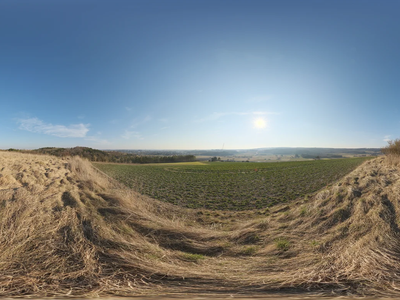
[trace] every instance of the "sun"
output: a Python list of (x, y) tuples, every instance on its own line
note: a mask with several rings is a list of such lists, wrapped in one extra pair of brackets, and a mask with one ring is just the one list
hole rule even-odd
[(256, 118), (253, 122), (254, 127), (258, 129), (262, 129), (266, 127), (267, 124), (265, 119), (261, 118)]

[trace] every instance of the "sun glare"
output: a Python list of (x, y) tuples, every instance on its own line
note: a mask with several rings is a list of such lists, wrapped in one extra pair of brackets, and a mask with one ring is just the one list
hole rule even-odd
[(266, 125), (266, 120), (262, 118), (258, 118), (254, 120), (253, 123), (255, 128), (260, 129), (265, 128), (267, 124)]

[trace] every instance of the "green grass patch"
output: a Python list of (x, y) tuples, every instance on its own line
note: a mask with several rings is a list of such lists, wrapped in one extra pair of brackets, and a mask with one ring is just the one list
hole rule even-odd
[(320, 245), (320, 242), (316, 240), (312, 240), (310, 243), (312, 247), (316, 247)]
[(278, 250), (282, 251), (286, 251), (289, 250), (290, 246), (290, 242), (287, 239), (283, 238), (279, 238), (275, 240), (275, 246), (276, 246)]
[(300, 211), (300, 216), (302, 216), (302, 217), (306, 215), (308, 211), (307, 212), (307, 207), (305, 206), (303, 206)]
[(205, 165), (207, 164), (203, 162), (199, 162), (197, 161), (195, 162), (187, 162), (169, 163), (151, 163), (146, 165), (149, 166), (155, 166), (153, 165), (160, 166), (192, 166), (201, 165)]
[(183, 252), (181, 256), (184, 260), (192, 262), (198, 262), (205, 259), (205, 256), (200, 254), (195, 254)]
[(257, 252), (259, 248), (256, 246), (248, 246), (244, 248), (241, 252), (241, 254), (246, 256), (250, 256), (254, 255)]

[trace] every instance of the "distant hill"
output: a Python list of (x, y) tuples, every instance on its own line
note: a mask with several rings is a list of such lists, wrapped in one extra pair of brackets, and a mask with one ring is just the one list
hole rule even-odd
[(331, 158), (340, 157), (340, 155), (360, 155), (373, 156), (381, 154), (381, 148), (327, 148), (305, 147), (275, 147), (273, 148), (240, 149), (227, 150), (221, 149), (199, 150), (121, 150), (113, 150), (116, 151), (130, 154), (143, 155), (180, 155), (211, 156), (229, 156), (252, 155), (256, 156), (259, 155), (266, 155), (270, 154), (275, 155), (296, 155), (301, 156), (304, 158), (314, 158), (318, 156), (322, 158)]
[(39, 154), (44, 154), (58, 156), (60, 157), (65, 156), (79, 156), (83, 158), (87, 158), (88, 160), (95, 161), (107, 161), (110, 155), (107, 152), (87, 147), (62, 148), (50, 147), (43, 147), (45, 148), (40, 148), (32, 151)]
[(257, 149), (258, 154), (263, 154), (286, 155), (298, 155), (304, 158), (311, 158), (316, 156), (325, 157), (334, 157), (340, 155), (365, 155), (372, 156), (381, 154), (381, 148), (311, 148), (295, 147), (293, 148), (281, 147), (279, 148), (267, 148)]
[(254, 157), (266, 155), (290, 155), (306, 159), (315, 158), (339, 158), (347, 155), (356, 156), (376, 156), (382, 154), (380, 148), (321, 148), (289, 147), (263, 148), (252, 149), (230, 150), (217, 149), (203, 150), (109, 150), (100, 150), (87, 147), (78, 147), (70, 148), (45, 147), (33, 150), (28, 150), (8, 149), (8, 151), (16, 151), (25, 153), (46, 154), (60, 157), (67, 156), (79, 156), (87, 159), (91, 161), (104, 162), (127, 163), (158, 163), (181, 162), (188, 162), (197, 160), (196, 156), (210, 157), (228, 157), (245, 155)]
[(104, 151), (86, 147), (63, 148), (49, 147), (45, 147), (33, 150), (28, 150), (8, 149), (8, 151), (14, 151), (26, 153), (40, 154), (51, 155), (59, 157), (72, 156), (77, 156), (88, 159), (88, 160), (98, 162), (130, 163), (160, 163), (183, 162), (195, 161), (196, 157), (193, 155), (141, 155), (118, 152), (119, 151)]

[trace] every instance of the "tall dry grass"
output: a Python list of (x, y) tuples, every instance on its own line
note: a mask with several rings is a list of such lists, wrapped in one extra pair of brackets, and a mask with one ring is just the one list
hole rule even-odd
[(196, 222), (197, 212), (158, 202), (128, 189), (91, 166), (89, 162), (76, 157), (62, 159), (53, 157), (4, 152), (0, 152), (0, 296), (55, 296), (136, 295), (144, 293), (199, 292), (263, 293), (285, 289), (324, 291), (362, 295), (376, 293), (396, 293), (400, 287), (398, 270), (400, 253), (399, 228), (400, 171), (390, 161), (389, 157), (368, 161), (333, 185), (306, 198), (280, 205), (262, 213), (256, 212), (251, 220), (237, 220), (229, 227), (218, 226), (208, 227)]
[[(206, 240), (215, 235), (215, 231), (199, 228), (185, 228), (186, 215), (184, 211), (142, 196), (112, 180), (78, 157), (62, 159), (52, 157), (0, 152), (0, 296), (39, 295), (71, 295), (117, 293), (142, 293), (153, 283), (164, 277), (175, 278), (189, 277), (186, 264), (180, 264), (179, 254), (182, 250), (206, 254), (214, 252), (218, 249)], [(203, 272), (194, 270), (190, 276), (195, 276)]]
[(395, 139), (397, 140), (389, 140), (387, 146), (382, 148), (381, 151), (386, 157), (386, 162), (392, 165), (396, 166), (400, 166), (400, 139)]

